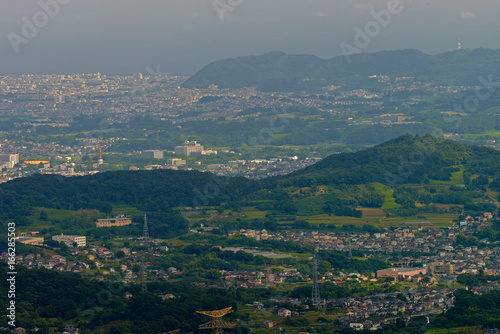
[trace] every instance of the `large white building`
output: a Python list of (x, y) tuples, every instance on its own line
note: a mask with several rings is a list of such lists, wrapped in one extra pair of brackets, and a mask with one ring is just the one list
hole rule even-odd
[(203, 146), (195, 141), (187, 141), (183, 144), (185, 145), (177, 146), (175, 148), (175, 153), (177, 154), (189, 156), (190, 155), (206, 155), (215, 154), (219, 153), (215, 150), (205, 150)]
[(173, 166), (177, 166), (186, 165), (186, 160), (175, 158), (171, 158), (173, 159), (167, 159), (167, 164)]
[(61, 242), (65, 243), (68, 247), (73, 247), (73, 243), (77, 243), (77, 247), (85, 247), (86, 245), (86, 236), (65, 235), (61, 234), (62, 235), (53, 236), (52, 238), (54, 241)]
[(19, 163), (19, 154), (0, 154), (0, 169), (7, 168), (12, 168), (17, 164)]
[(204, 150), (204, 146), (201, 145), (195, 141), (187, 141), (181, 146), (176, 146), (175, 149), (175, 153), (178, 154), (189, 156), (193, 153), (200, 153)]

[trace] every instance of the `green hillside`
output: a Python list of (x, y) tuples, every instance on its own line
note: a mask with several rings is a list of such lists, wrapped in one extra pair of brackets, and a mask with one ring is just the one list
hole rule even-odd
[(368, 149), (353, 153), (339, 154), (332, 155), (313, 165), (277, 180), (277, 183), (286, 186), (294, 185), (299, 186), (342, 184), (363, 184), (373, 182), (379, 182), (390, 186), (409, 183), (426, 184), (429, 180), (450, 181), (453, 173), (461, 170), (456, 166), (463, 165), (466, 172), (473, 174), (481, 174), (491, 177), (498, 177), (500, 173), (500, 152), (482, 147), (465, 145), (449, 140), (439, 139), (428, 135), (422, 137), (405, 135)]
[[(26, 218), (34, 214), (36, 207), (69, 210), (97, 210), (105, 215), (122, 211), (115, 209), (128, 206), (148, 213), (152, 233), (158, 237), (171, 237), (188, 231), (186, 221), (172, 209), (176, 207), (216, 206), (226, 201), (232, 201), (258, 188), (258, 182), (243, 178), (230, 178), (218, 177), (212, 174), (192, 171), (156, 170), (154, 171), (123, 171), (100, 173), (90, 176), (68, 178), (52, 175), (37, 175), (17, 179), (0, 185), (0, 219), (5, 223), (9, 220), (15, 219), (18, 226), (29, 225), (33, 222)], [(77, 217), (72, 220), (55, 219), (62, 225), (71, 225), (71, 220), (83, 221)], [(88, 219), (89, 223), (81, 223), (79, 227), (90, 227), (92, 219)], [(140, 233), (138, 226), (135, 232)]]

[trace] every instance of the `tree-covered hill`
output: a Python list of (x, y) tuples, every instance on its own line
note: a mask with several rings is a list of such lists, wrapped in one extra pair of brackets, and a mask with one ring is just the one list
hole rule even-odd
[(413, 77), (419, 80), (445, 84), (474, 85), (478, 83), (478, 74), (499, 76), (500, 50), (480, 49), (448, 52), (432, 56), (417, 50), (411, 50), (384, 51), (375, 53), (352, 55), (349, 64), (344, 56), (339, 56), (329, 59), (322, 59), (309, 55), (289, 55), (282, 52), (271, 52), (261, 56), (248, 56), (216, 61), (208, 65), (183, 83), (183, 88), (205, 88), (213, 84), (217, 85), (222, 88), (256, 87), (260, 90), (280, 90), (285, 91), (316, 90), (327, 85), (334, 84), (349, 85), (355, 83), (371, 84), (367, 76), (384, 74), (398, 76)]
[(409, 135), (405, 135), (368, 149), (353, 153), (337, 154), (332, 155), (313, 165), (276, 180), (280, 184), (301, 186), (347, 184), (361, 184), (373, 182), (378, 182), (388, 185), (393, 185), (405, 183), (428, 183), (428, 179), (441, 180), (448, 180), (458, 164), (462, 165), (473, 174), (480, 174), (490, 177), (500, 177), (500, 152), (495, 150), (477, 146), (469, 146), (449, 140), (440, 139), (430, 136), (416, 137)]
[[(69, 322), (77, 325), (87, 333), (101, 332), (95, 327), (113, 323), (117, 328), (110, 333), (137, 333), (152, 334), (181, 328), (186, 332), (196, 330), (201, 323), (208, 322), (206, 318), (195, 313), (200, 310), (220, 309), (230, 306), (237, 308), (236, 291), (204, 289), (186, 281), (172, 282), (156, 282), (149, 285), (150, 292), (143, 293), (138, 286), (124, 286), (119, 283), (108, 284), (80, 277), (75, 274), (46, 270), (30, 270), (18, 265), (17, 271), (15, 300), (16, 314), (16, 326), (29, 329), (37, 327), (41, 333), (54, 333), (48, 329), (60, 327), (58, 333), (62, 333), (63, 324)], [(2, 319), (0, 326), (7, 327), (9, 299), (3, 297), (0, 301)], [(4, 279), (0, 284), (1, 296), (8, 296), (9, 282)], [(176, 299), (163, 301), (158, 295), (167, 293), (175, 294)], [(0, 261), (0, 269), (7, 273), (7, 265)], [(134, 296), (129, 299), (123, 297), (124, 292), (131, 292)]]
[(23, 200), (31, 205), (73, 210), (82, 209), (100, 209), (106, 211), (105, 205), (118, 204), (127, 204), (146, 211), (165, 211), (173, 207), (182, 206), (196, 206), (217, 205), (224, 201), (231, 200), (243, 195), (256, 188), (257, 182), (243, 178), (230, 178), (218, 177), (212, 174), (192, 171), (156, 170), (154, 171), (121, 171), (101, 173), (90, 176), (67, 178), (51, 175), (38, 175), (14, 180), (0, 186), (0, 196), (14, 195), (17, 200)]
[(485, 328), (500, 328), (500, 290), (496, 290), (488, 294), (481, 295), (477, 295), (472, 292), (463, 290), (458, 290), (455, 294), (456, 300), (454, 306), (445, 313), (438, 316), (436, 320), (432, 323), (432, 327), (439, 328), (448, 328), (470, 326), (482, 326)]
[(152, 232), (159, 237), (170, 237), (187, 232), (187, 226), (184, 219), (173, 211), (172, 207), (217, 206), (223, 202), (232, 201), (257, 189), (258, 182), (240, 177), (231, 178), (219, 177), (212, 174), (192, 171), (155, 170), (153, 171), (120, 171), (101, 173), (90, 176), (68, 178), (54, 175), (37, 175), (17, 179), (0, 185), (0, 221), (5, 223), (9, 220), (15, 220), (18, 225), (30, 225), (25, 217), (30, 216), (34, 211), (34, 207), (39, 207), (70, 210), (75, 211), (81, 209), (95, 209), (103, 213), (111, 213), (113, 206), (118, 205), (129, 205), (147, 213), (150, 220)]
[[(430, 180), (449, 181), (453, 172), (463, 172), (463, 183), (475, 186), (489, 185), (494, 191), (500, 183), (500, 152), (479, 146), (469, 146), (431, 136), (415, 137), (408, 134), (387, 142), (355, 153), (334, 154), (313, 165), (285, 176), (259, 181), (238, 177), (218, 177), (212, 174), (193, 171), (158, 170), (152, 171), (121, 171), (101, 173), (90, 176), (68, 178), (52, 175), (36, 175), (11, 181), (0, 185), (0, 222), (15, 219), (18, 225), (29, 225), (25, 218), (33, 214), (36, 207), (71, 210), (96, 209), (104, 214), (110, 214), (115, 205), (130, 206), (147, 213), (157, 236), (170, 237), (186, 232), (187, 226), (182, 218), (172, 209), (178, 207), (193, 207), (216, 206), (238, 202), (260, 189), (268, 191), (277, 187), (306, 187), (322, 185), (340, 186), (359, 185), (377, 182), (394, 187), (400, 184), (428, 184)], [(363, 192), (346, 198), (339, 193), (330, 196), (320, 205), (324, 208), (334, 204), (343, 210), (324, 209), (337, 215), (356, 214), (353, 210), (356, 205), (375, 207), (380, 207), (382, 195), (374, 192)], [(268, 199), (277, 200), (269, 206), (281, 212), (296, 213), (295, 206), (302, 203), (292, 201), (288, 195), (277, 191)], [(449, 194), (437, 194), (424, 203), (464, 204), (470, 202), (470, 198), (450, 201)], [(408, 191), (401, 190), (395, 196), (409, 197)], [(373, 197), (378, 204), (368, 204), (367, 197)], [(414, 203), (420, 195), (412, 194), (410, 202)], [(346, 194), (350, 191), (338, 189)]]

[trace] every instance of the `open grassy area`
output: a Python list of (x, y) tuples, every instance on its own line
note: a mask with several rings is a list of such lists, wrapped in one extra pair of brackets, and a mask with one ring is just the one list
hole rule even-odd
[(313, 225), (326, 224), (334, 224), (339, 226), (346, 224), (366, 224), (366, 223), (370, 224), (375, 225), (380, 223), (380, 217), (364, 217), (360, 218), (347, 216), (333, 216), (335, 215), (330, 216), (326, 214), (322, 214), (314, 216), (306, 217), (298, 217), (298, 219), (309, 221), (308, 222)]
[(453, 219), (457, 219), (457, 215), (444, 214), (440, 215), (436, 214), (424, 214), (425, 218), (409, 217), (391, 217), (382, 219), (381, 221), (384, 226), (406, 226), (405, 223), (408, 222), (416, 222), (429, 221), (432, 225), (436, 227), (449, 226), (453, 224), (452, 221)]
[(451, 176), (450, 181), (434, 180), (430, 180), (430, 184), (436, 184), (455, 185), (459, 185), (464, 184), (463, 176), (464, 170), (464, 166), (453, 166), (460, 169), (459, 171), (453, 172)]
[(377, 182), (378, 183), (372, 183), (372, 184), (377, 192), (384, 194), (385, 198), (384, 203), (381, 209), (384, 210), (397, 208), (401, 207), (400, 205), (396, 203), (394, 197), (392, 196), (393, 194), (393, 190), (389, 188), (389, 187)]
[(238, 213), (241, 215), (247, 216), (242, 218), (246, 219), (249, 219), (264, 218), (267, 213), (267, 211), (261, 211), (252, 206), (253, 207), (246, 207), (242, 208), (241, 212)]
[(430, 221), (433, 225), (438, 226), (449, 226), (453, 224), (451, 220), (457, 219), (457, 215), (445, 214), (440, 215), (434, 214), (425, 214), (426, 217), (428, 221)]
[(124, 205), (121, 204), (117, 205), (113, 205), (113, 213), (116, 214), (135, 215), (143, 215), (144, 213), (144, 211), (139, 210), (136, 208), (135, 207), (123, 204)]
[(319, 194), (321, 195), (311, 197), (307, 197), (299, 200), (296, 203), (299, 208), (298, 215), (304, 216), (313, 215), (318, 213), (323, 212), (323, 208), (327, 202), (334, 200), (334, 194)]
[(465, 139), (475, 139), (479, 137), (485, 136), (491, 136), (495, 137), (496, 136), (500, 136), (500, 131), (496, 130), (492, 130), (478, 134), (464, 134), (463, 137)]
[[(43, 229), (47, 229), (55, 225), (51, 222), (57, 220), (61, 221), (70, 217), (71, 211), (67, 210), (62, 210), (50, 208), (39, 207), (35, 207), (35, 211), (32, 215), (27, 217), (31, 221), (34, 223), (30, 226), (26, 227), (19, 227), (19, 231), (22, 232), (35, 231), (39, 231)], [(46, 212), (48, 217), (47, 220), (40, 219), (40, 214), (43, 210)]]

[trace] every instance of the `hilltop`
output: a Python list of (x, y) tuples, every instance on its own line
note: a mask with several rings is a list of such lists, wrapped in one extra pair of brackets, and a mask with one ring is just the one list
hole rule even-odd
[(409, 135), (405, 135), (373, 147), (353, 153), (333, 154), (313, 165), (281, 178), (278, 182), (284, 184), (298, 184), (302, 186), (342, 184), (362, 184), (372, 182), (378, 182), (388, 185), (407, 183), (428, 183), (429, 179), (440, 180), (448, 180), (457, 165), (461, 165), (473, 174), (484, 174), (490, 177), (498, 176), (500, 172), (496, 166), (500, 166), (500, 151), (478, 146), (470, 146), (453, 141), (437, 138), (427, 135), (422, 137)]

